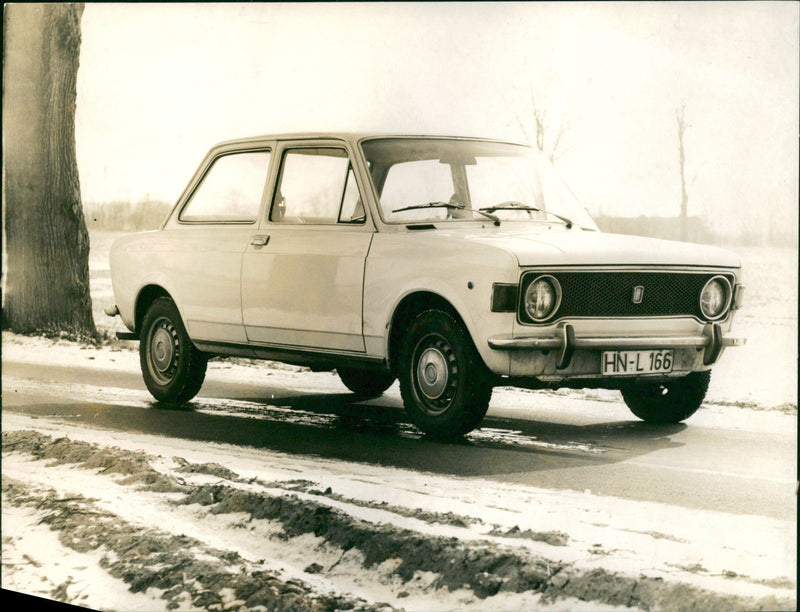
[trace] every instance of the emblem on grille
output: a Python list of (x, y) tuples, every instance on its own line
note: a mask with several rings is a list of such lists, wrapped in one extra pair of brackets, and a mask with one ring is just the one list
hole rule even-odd
[(635, 286), (633, 290), (632, 301), (635, 304), (639, 304), (643, 301), (644, 287), (642, 286)]

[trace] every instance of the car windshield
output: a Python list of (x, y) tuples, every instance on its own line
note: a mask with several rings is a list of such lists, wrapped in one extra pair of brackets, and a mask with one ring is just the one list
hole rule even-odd
[(379, 197), (382, 219), (390, 223), (410, 223), (468, 220), (485, 221), (493, 216), (503, 221), (519, 221), (556, 223), (596, 230), (597, 226), (586, 211), (544, 158), (530, 147), (498, 142), (436, 138), (381, 138), (362, 142), (361, 146), (367, 161), (375, 190)]

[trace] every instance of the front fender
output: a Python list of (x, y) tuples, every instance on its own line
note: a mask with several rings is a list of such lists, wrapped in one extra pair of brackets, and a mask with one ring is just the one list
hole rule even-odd
[(491, 311), (492, 285), (497, 282), (516, 283), (519, 277), (519, 268), (514, 257), (504, 250), (485, 245), (467, 243), (460, 241), (456, 244), (439, 236), (428, 234), (434, 240), (406, 235), (379, 235), (375, 239), (367, 261), (364, 292), (364, 335), (368, 354), (385, 358), (390, 355), (389, 342), (392, 319), (398, 307), (408, 296), (421, 292), (433, 294), (449, 303), (462, 320), (484, 362), (495, 373), (508, 374), (508, 354), (490, 349), (487, 339), (496, 334), (509, 334), (513, 329), (514, 313), (496, 313)]

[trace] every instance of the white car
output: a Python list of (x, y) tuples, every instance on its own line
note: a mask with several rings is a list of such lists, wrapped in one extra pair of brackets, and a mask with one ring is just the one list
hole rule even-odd
[(118, 238), (110, 252), (115, 305), (106, 312), (120, 316), (129, 330), (120, 337), (140, 340), (141, 367), (146, 386), (158, 401), (185, 403), (199, 392), (210, 355), (232, 355), (276, 360), (322, 370), (336, 369), (344, 385), (361, 396), (380, 395), (398, 378), (404, 404), (413, 424), (436, 438), (454, 438), (480, 426), (495, 385), (535, 388), (617, 388), (633, 413), (648, 422), (673, 423), (686, 419), (702, 405), (711, 371), (725, 347), (744, 342), (731, 335), (732, 320), (742, 298), (740, 258), (729, 252), (712, 247), (603, 233), (538, 152), (524, 145), (483, 139), (353, 134), (300, 134), (248, 138), (218, 144), (210, 151), (159, 230)]

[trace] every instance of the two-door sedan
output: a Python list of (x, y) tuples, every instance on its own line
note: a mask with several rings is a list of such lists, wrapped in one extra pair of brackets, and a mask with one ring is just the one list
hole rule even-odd
[(538, 152), (525, 145), (475, 138), (341, 134), (265, 135), (221, 143), (211, 149), (159, 230), (118, 238), (110, 252), (115, 305), (106, 311), (119, 316), (130, 331), (119, 336), (140, 341), (141, 368), (147, 388), (157, 400), (183, 404), (199, 393), (210, 356), (231, 355), (274, 360), (337, 372), (348, 389), (362, 396), (380, 395), (398, 378), (407, 414), (420, 429), (437, 438), (456, 438), (479, 426), (487, 410), (494, 385), (534, 388), (617, 388), (633, 414), (651, 423), (674, 423), (686, 419), (700, 407), (708, 387), (711, 369), (726, 347), (744, 342), (731, 335), (732, 320), (743, 299), (739, 257), (720, 248), (603, 233)]

